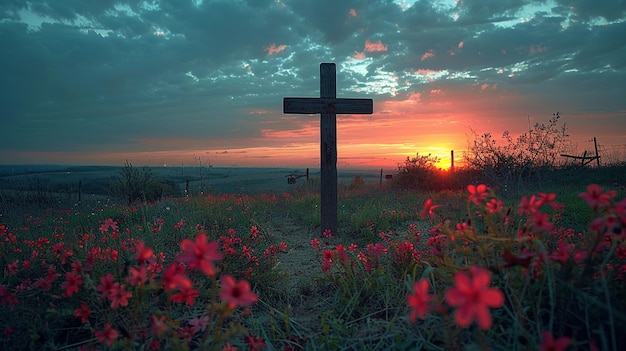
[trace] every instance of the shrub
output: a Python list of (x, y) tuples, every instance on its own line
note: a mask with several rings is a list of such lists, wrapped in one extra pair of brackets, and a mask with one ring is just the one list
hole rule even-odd
[(436, 167), (435, 164), (439, 162), (439, 158), (430, 154), (426, 155), (419, 155), (418, 152), (414, 158), (407, 157), (403, 165), (398, 165), (398, 173), (394, 180), (394, 185), (401, 188), (406, 189), (433, 190), (442, 187), (438, 179), (441, 173)]
[(365, 183), (362, 177), (358, 175), (354, 177), (354, 178), (350, 184), (349, 189), (354, 190), (362, 189), (365, 187)]
[(481, 171), (484, 175), (486, 182), (492, 184), (503, 184), (505, 188), (509, 186), (519, 185), (525, 180), (540, 178), (542, 173), (547, 170), (553, 170), (561, 165), (560, 154), (564, 151), (567, 139), (566, 126), (560, 123), (561, 114), (557, 111), (547, 123), (536, 123), (525, 133), (514, 139), (509, 131), (505, 131), (502, 137), (505, 141), (505, 145), (499, 145), (489, 132), (479, 135), (474, 132), (474, 140), (465, 156), (467, 167)]
[(163, 194), (172, 193), (172, 183), (162, 182), (158, 180), (150, 168), (146, 167), (139, 169), (132, 166), (133, 165), (126, 160), (124, 167), (119, 170), (120, 177), (111, 183), (109, 189), (114, 195), (127, 201), (127, 205), (131, 205), (136, 201), (154, 201), (160, 199)]

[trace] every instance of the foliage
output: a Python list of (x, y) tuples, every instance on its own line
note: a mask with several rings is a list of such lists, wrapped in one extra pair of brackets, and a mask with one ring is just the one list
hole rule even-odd
[(116, 196), (126, 201), (128, 205), (132, 205), (136, 201), (154, 201), (159, 199), (165, 194), (173, 192), (172, 185), (164, 182), (160, 182), (149, 168), (145, 167), (138, 169), (132, 166), (133, 165), (126, 160), (124, 167), (119, 170), (119, 178), (112, 182), (109, 187), (111, 192)]
[[(11, 228), (0, 224), (0, 249), (4, 253), (0, 262), (5, 269), (0, 280), (0, 327), (5, 336), (0, 341), (1, 349), (57, 349), (61, 347), (74, 347), (114, 346), (120, 349), (137, 349), (142, 345), (155, 349), (221, 349), (229, 344), (242, 346), (259, 341), (250, 336), (245, 326), (248, 316), (252, 313), (249, 307), (257, 298), (251, 290), (253, 286), (268, 288), (277, 276), (273, 271), (278, 255), (288, 250), (284, 242), (272, 244), (271, 236), (255, 225), (240, 234), (232, 227), (214, 239), (206, 234), (204, 225), (189, 226), (186, 220), (171, 220), (180, 214), (169, 210), (177, 203), (169, 202), (165, 208), (152, 204), (108, 210), (101, 215), (113, 214), (119, 221), (107, 218), (94, 225), (92, 216), (73, 218), (72, 212), (61, 212), (70, 220), (44, 216), (39, 220), (35, 231), (25, 228)], [(238, 211), (252, 211), (256, 208), (236, 200), (242, 207), (234, 207)], [(54, 226), (54, 231), (47, 235), (45, 225)], [(264, 204), (272, 203), (268, 197), (260, 197)], [(29, 335), (30, 339), (25, 341), (16, 335)], [(145, 217), (160, 216), (153, 221), (146, 221)], [(220, 207), (224, 204), (217, 201), (212, 207)], [(20, 315), (19, 320), (10, 316)]]
[[(51, 210), (38, 217), (28, 216), (25, 226), (0, 222), (0, 349), (218, 349), (334, 350), (349, 349), (377, 350), (544, 349), (615, 349), (625, 341), (619, 329), (626, 321), (626, 199), (618, 200), (617, 187), (608, 183), (609, 188), (591, 184), (586, 190), (564, 189), (579, 196), (562, 197), (550, 191), (530, 192), (514, 200), (502, 200), (492, 187), (470, 184), (465, 192), (447, 191), (436, 192), (396, 191), (386, 188), (347, 189), (340, 195), (340, 233), (317, 234), (319, 197), (310, 193), (241, 195), (235, 194), (192, 196), (151, 203), (83, 209)], [(292, 268), (286, 269), (288, 260), (296, 260)]]
[[(596, 214), (587, 231), (579, 232), (558, 225), (565, 207), (557, 202), (554, 194), (539, 193), (523, 197), (515, 209), (506, 206), (489, 187), (469, 185), (467, 200), (467, 220), (454, 224), (449, 221), (436, 223), (434, 219), (439, 207), (428, 198), (421, 213), (422, 219), (430, 218), (435, 225), (427, 236), (413, 226), (403, 234), (394, 231), (379, 233), (380, 241), (363, 249), (355, 244), (321, 244), (329, 239), (313, 239), (310, 244), (318, 254), (321, 268), (328, 280), (336, 285), (339, 311), (325, 316), (325, 320), (332, 320), (341, 341), (367, 327), (362, 318), (373, 320), (379, 318), (387, 321), (387, 332), (394, 330), (393, 340), (407, 340), (406, 348), (421, 346), (434, 350), (439, 345), (446, 349), (489, 349), (505, 345), (504, 349), (528, 348), (530, 344), (546, 350), (554, 342), (583, 348), (615, 349), (624, 341), (618, 330), (626, 321), (624, 298), (626, 287), (626, 199), (614, 202), (617, 192), (593, 185), (579, 195)], [(417, 328), (409, 328), (397, 319), (405, 304), (411, 308), (410, 319)], [(397, 299), (398, 285), (392, 283), (404, 280), (410, 292), (404, 302)], [(408, 341), (406, 334), (421, 333), (423, 339)], [(324, 341), (327, 348), (340, 341), (326, 337)], [(423, 334), (424, 326), (438, 332)], [(592, 330), (589, 321), (596, 321)]]
[(523, 180), (535, 179), (547, 170), (553, 170), (562, 164), (560, 154), (565, 150), (567, 139), (566, 126), (560, 122), (561, 115), (558, 111), (547, 123), (536, 123), (526, 132), (514, 139), (509, 131), (503, 132), (504, 145), (499, 145), (489, 132), (479, 135), (474, 131), (474, 139), (465, 157), (468, 167), (482, 172), (488, 184), (501, 184), (505, 187), (521, 184)]
[(430, 154), (426, 155), (419, 155), (418, 152), (414, 158), (407, 157), (403, 165), (399, 165), (397, 174), (392, 183), (397, 187), (404, 189), (418, 189), (423, 191), (434, 190), (441, 190), (443, 185), (441, 177), (442, 172), (436, 168), (435, 164), (440, 161), (439, 158)]

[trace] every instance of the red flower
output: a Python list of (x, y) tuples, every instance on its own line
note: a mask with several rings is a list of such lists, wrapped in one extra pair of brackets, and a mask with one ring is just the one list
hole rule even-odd
[(132, 297), (132, 293), (125, 290), (125, 285), (120, 285), (116, 282), (113, 290), (112, 288), (108, 297), (111, 301), (111, 308), (116, 310), (120, 306), (128, 306), (128, 298)]
[(82, 278), (80, 274), (72, 271), (66, 273), (65, 278), (66, 276), (66, 281), (61, 284), (61, 288), (65, 290), (63, 296), (67, 297), (71, 296), (75, 293), (78, 293), (78, 286), (82, 284), (83, 282)]
[(91, 311), (85, 303), (81, 303), (81, 308), (74, 310), (73, 312), (73, 316), (81, 318), (81, 323), (83, 323), (83, 324), (88, 322), (88, 317), (91, 313)]
[(113, 341), (114, 341), (118, 338), (119, 334), (115, 329), (113, 329), (110, 323), (107, 323), (102, 331), (97, 331), (96, 330), (95, 335), (100, 343), (105, 343), (107, 344), (105, 345), (112, 346)]
[(55, 257), (55, 258), (60, 259), (62, 264), (66, 263), (68, 257), (73, 256), (73, 252), (70, 251), (65, 249), (65, 244), (63, 243), (57, 243), (52, 246), (52, 251)]
[(366, 247), (368, 252), (371, 257), (376, 258), (377, 258), (387, 253), (387, 248), (381, 243), (379, 242), (374, 245), (369, 243)]
[(429, 252), (433, 255), (439, 257), (443, 257), (447, 241), (447, 237), (443, 235), (436, 235), (430, 237), (427, 242), (427, 246), (431, 247), (430, 248)]
[(16, 299), (14, 294), (7, 289), (4, 285), (0, 285), (0, 305), (4, 306), (8, 304), (12, 307), (13, 307), (19, 304), (19, 301)]
[(8, 264), (7, 267), (9, 275), (15, 275), (19, 267), (19, 260), (15, 260), (14, 262)]
[(118, 230), (117, 222), (112, 220), (113, 219), (109, 218), (105, 220), (99, 229), (101, 233), (103, 233), (107, 232), (109, 228), (113, 230), (114, 232)]
[(538, 207), (539, 206), (546, 204), (550, 206), (555, 210), (559, 209), (562, 206), (554, 201), (556, 198), (556, 194), (554, 193), (547, 194), (542, 192), (537, 193), (539, 197), (538, 201), (539, 203)]
[(190, 289), (184, 289), (177, 293), (172, 296), (172, 301), (180, 303), (185, 302), (188, 306), (193, 306), (195, 302), (195, 300), (199, 295), (199, 291), (194, 289), (188, 288)]
[(192, 281), (183, 274), (185, 270), (184, 266), (178, 263), (173, 263), (165, 270), (162, 280), (162, 285), (166, 291), (170, 291), (176, 289), (184, 290), (192, 288)]
[(249, 282), (245, 280), (237, 281), (230, 275), (225, 275), (220, 278), (221, 288), (219, 295), (222, 300), (228, 303), (230, 308), (234, 308), (237, 306), (249, 306), (256, 302), (258, 299), (257, 295), (251, 291)]
[(142, 241), (138, 241), (135, 245), (135, 255), (138, 261), (139, 266), (145, 262), (150, 261), (153, 257), (153, 253), (154, 255), (153, 249), (146, 246), (145, 245)]
[(562, 241), (564, 240), (559, 240), (557, 249), (556, 251), (551, 253), (550, 258), (561, 263), (561, 264), (565, 264), (568, 260), (570, 256), (570, 255), (575, 247), (575, 244), (567, 244)]
[(468, 197), (468, 201), (472, 201), (477, 205), (479, 205), (482, 201), (486, 199), (488, 195), (488, 189), (489, 189), (486, 185), (482, 184), (481, 184), (477, 186), (473, 185), (468, 185), (468, 187), (467, 188), (470, 194)]
[(244, 337), (244, 341), (248, 346), (248, 350), (251, 351), (258, 351), (262, 349), (267, 347), (264, 343), (264, 342), (263, 338), (259, 337), (260, 338), (255, 338), (251, 336), (246, 336)]
[(318, 252), (322, 250), (320, 249), (321, 241), (317, 238), (315, 238), (310, 241), (311, 246), (313, 249), (314, 250)]
[(525, 255), (517, 256), (513, 255), (508, 249), (509, 248), (505, 248), (503, 252), (503, 257), (506, 263), (505, 267), (521, 266), (527, 268), (530, 264), (533, 257), (529, 255)]
[(327, 229), (323, 231), (322, 235), (326, 238), (332, 238), (332, 233), (330, 229)]
[(214, 275), (217, 272), (212, 262), (221, 260), (224, 256), (218, 251), (219, 243), (215, 241), (208, 243), (206, 234), (201, 232), (197, 234), (195, 241), (184, 239), (181, 243), (181, 248), (184, 252), (177, 256), (177, 261), (188, 264), (189, 268), (194, 269), (198, 269), (210, 276)]
[(43, 278), (39, 278), (34, 284), (35, 287), (40, 289), (44, 291), (47, 291), (51, 289), (52, 287), (52, 282), (49, 281)]
[[(79, 272), (80, 274), (83, 270), (82, 263), (79, 261), (74, 261), (76, 262), (72, 262), (71, 267), (72, 265), (72, 271), (78, 274)], [(23, 262), (26, 263), (26, 262), (27, 261)]]
[(554, 340), (553, 334), (548, 331), (542, 331), (542, 337), (543, 343), (538, 345), (538, 348), (542, 351), (565, 351), (571, 343), (571, 339), (566, 337), (562, 337), (556, 340)]
[(347, 254), (345, 247), (341, 244), (340, 244), (336, 246), (336, 252), (339, 259), (339, 262), (343, 264), (348, 263), (350, 260)]
[(148, 279), (147, 274), (147, 270), (145, 266), (142, 266), (138, 267), (130, 267), (129, 270), (129, 277), (126, 278), (126, 279), (132, 287), (133, 286), (143, 285)]
[(415, 322), (417, 317), (424, 318), (429, 307), (430, 302), (434, 297), (428, 293), (429, 289), (429, 283), (426, 279), (422, 279), (419, 281), (414, 283), (413, 288), (413, 293), (408, 295), (407, 300), (407, 305), (412, 308), (410, 315), (410, 320), (412, 323)]
[(587, 203), (590, 206), (595, 210), (599, 207), (606, 207), (610, 206), (610, 199), (616, 196), (617, 194), (615, 190), (610, 190), (603, 194), (604, 188), (596, 184), (590, 184), (587, 188), (587, 192), (579, 193), (578, 196), (582, 197)]
[(153, 314), (150, 318), (151, 322), (151, 330), (159, 339), (168, 329), (168, 327), (166, 321), (166, 316), (157, 316)]
[(432, 203), (432, 199), (428, 198), (430, 199), (427, 199), (424, 205), (423, 209), (420, 213), (420, 217), (423, 219), (428, 215), (430, 219), (433, 219), (435, 214), (434, 214), (433, 210), (441, 206), (439, 205), (433, 205)]
[(101, 298), (105, 298), (109, 297), (111, 293), (118, 284), (113, 282), (113, 275), (109, 273), (108, 273), (100, 278), (100, 283), (96, 288), (96, 290), (101, 293)]
[(323, 272), (326, 273), (330, 271), (331, 265), (334, 259), (334, 252), (330, 250), (324, 250), (323, 254), (322, 265), (321, 267)]
[(468, 327), (475, 318), (480, 326), (484, 331), (490, 329), (492, 324), (492, 318), (488, 308), (500, 308), (504, 303), (504, 294), (498, 289), (489, 287), (491, 280), (490, 272), (485, 269), (474, 266), (470, 268), (470, 276), (460, 271), (454, 275), (455, 286), (448, 289), (445, 294), (447, 303), (451, 306), (458, 307), (454, 316), (456, 323), (461, 327)]
[(500, 200), (495, 199), (491, 199), (490, 201), (486, 203), (486, 206), (490, 214), (494, 214), (502, 212), (503, 208), (503, 202)]
[(174, 225), (174, 229), (177, 230), (179, 230), (183, 228), (186, 222), (187, 221), (183, 219), (182, 218), (179, 222)]
[(201, 318), (195, 317), (189, 320), (188, 323), (193, 327), (195, 332), (204, 332), (209, 325), (210, 325), (209, 320), (209, 316), (205, 316)]
[(539, 232), (543, 231), (547, 232), (551, 231), (554, 227), (554, 225), (553, 224), (549, 222), (549, 215), (538, 211), (537, 211), (533, 213), (533, 223), (535, 231)]
[(256, 239), (259, 233), (259, 229), (255, 226), (251, 226), (250, 231), (250, 233), (253, 239)]

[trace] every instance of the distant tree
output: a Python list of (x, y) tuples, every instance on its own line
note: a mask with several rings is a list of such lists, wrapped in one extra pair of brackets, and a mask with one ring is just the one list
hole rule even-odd
[(165, 183), (158, 181), (156, 177), (150, 168), (146, 167), (139, 169), (134, 167), (126, 160), (124, 167), (119, 170), (119, 178), (114, 181), (110, 184), (110, 190), (114, 195), (124, 199), (130, 205), (137, 201), (155, 201), (161, 198), (164, 193), (168, 193), (172, 191), (170, 184)]

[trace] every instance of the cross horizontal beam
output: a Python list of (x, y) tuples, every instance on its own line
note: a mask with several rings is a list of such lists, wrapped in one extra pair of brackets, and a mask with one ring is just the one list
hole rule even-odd
[(373, 114), (373, 99), (342, 98), (303, 98), (285, 97), (283, 101), (283, 113), (304, 114)]

